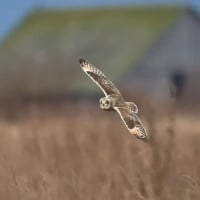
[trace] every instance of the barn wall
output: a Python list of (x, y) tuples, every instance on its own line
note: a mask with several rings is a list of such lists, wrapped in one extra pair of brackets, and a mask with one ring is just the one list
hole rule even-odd
[(200, 73), (200, 19), (194, 16), (192, 12), (187, 10), (183, 13), (173, 25), (168, 32), (164, 34), (161, 38), (148, 52), (140, 61), (131, 73), (126, 77), (125, 84), (130, 84), (143, 87), (147, 91), (155, 96), (165, 96), (169, 95), (168, 90), (168, 83), (169, 75), (175, 70), (183, 71), (188, 76), (188, 80), (192, 81), (191, 72), (195, 72), (195, 74)]

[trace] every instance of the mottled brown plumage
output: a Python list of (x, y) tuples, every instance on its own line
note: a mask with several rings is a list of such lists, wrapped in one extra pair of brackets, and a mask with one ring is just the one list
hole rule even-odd
[(119, 114), (122, 120), (126, 126), (130, 133), (134, 134), (139, 139), (146, 141), (148, 140), (148, 135), (141, 121), (136, 114), (137, 114), (138, 110), (137, 106), (132, 102), (126, 102), (117, 88), (100, 70), (91, 64), (86, 60), (83, 58), (79, 58), (80, 65), (83, 70), (100, 88), (103, 92), (105, 96), (105, 97), (101, 98), (100, 101), (100, 107), (104, 110), (110, 111), (111, 110), (116, 110)]

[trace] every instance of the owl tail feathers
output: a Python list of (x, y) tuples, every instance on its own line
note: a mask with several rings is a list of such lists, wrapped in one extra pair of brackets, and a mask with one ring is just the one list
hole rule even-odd
[(138, 113), (138, 108), (135, 103), (131, 102), (126, 102), (126, 103), (128, 107), (131, 112)]

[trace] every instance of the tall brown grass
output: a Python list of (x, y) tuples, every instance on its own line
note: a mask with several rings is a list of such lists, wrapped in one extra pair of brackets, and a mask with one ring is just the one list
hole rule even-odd
[(126, 130), (117, 113), (107, 112), (102, 111), (95, 105), (87, 103), (73, 104), (66, 103), (61, 105), (30, 105), (25, 107), (21, 106), (15, 109), (2, 109), (0, 120), (0, 199), (11, 200), (43, 199), (48, 200), (58, 199), (117, 200), (125, 199), (152, 200), (175, 200), (179, 199), (186, 200), (195, 200), (200, 199), (200, 161), (199, 157), (200, 149), (200, 132), (199, 115), (194, 116), (180, 112), (174, 110), (174, 104), (169, 105), (164, 112), (160, 113), (158, 108), (155, 108), (153, 104), (147, 104), (141, 117), (150, 134), (150, 143), (148, 144), (138, 140)]

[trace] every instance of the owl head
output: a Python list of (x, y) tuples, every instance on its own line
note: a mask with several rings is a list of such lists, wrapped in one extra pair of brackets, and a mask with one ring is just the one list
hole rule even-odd
[(104, 110), (109, 110), (111, 108), (112, 102), (110, 98), (104, 97), (105, 98), (101, 98), (99, 102), (100, 102), (100, 108)]

